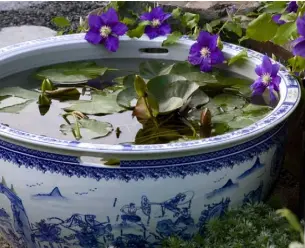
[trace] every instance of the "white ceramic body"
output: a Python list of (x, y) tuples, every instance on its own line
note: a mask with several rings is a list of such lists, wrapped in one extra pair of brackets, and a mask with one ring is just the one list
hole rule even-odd
[[(171, 235), (178, 235), (185, 239), (192, 237), (210, 218), (222, 214), (226, 209), (252, 201), (259, 201), (267, 195), (279, 171), (284, 152), (284, 143), (286, 135), (285, 121), (296, 106), (300, 97), (299, 84), (283, 69), (281, 73), (281, 101), (274, 111), (260, 122), (236, 132), (205, 140), (164, 145), (130, 146), (118, 146), (100, 145), (66, 141), (35, 135), (0, 125), (0, 176), (4, 177), (0, 185), (0, 231), (14, 248), (27, 247), (81, 247), (92, 248), (113, 245), (117, 247), (153, 247), (159, 244), (162, 239)], [(85, 42), (82, 34), (44, 39), (20, 44), (0, 50), (0, 78), (33, 68), (50, 64), (89, 59), (104, 61), (118, 67), (129, 63), (133, 69), (142, 59), (185, 60), (192, 41), (182, 40), (166, 54), (148, 54), (139, 52), (139, 48), (161, 47), (162, 38), (150, 41), (146, 38), (135, 40), (123, 37), (118, 52), (111, 54), (99, 46), (93, 46)], [(262, 55), (249, 50), (250, 59), (243, 66), (231, 66), (231, 70), (255, 80), (254, 67), (261, 62)], [(100, 157), (106, 158), (113, 157), (121, 159), (120, 167), (112, 167), (101, 164)], [(225, 57), (231, 57), (243, 48), (230, 44), (224, 44)], [(6, 84), (6, 78), (1, 83)]]

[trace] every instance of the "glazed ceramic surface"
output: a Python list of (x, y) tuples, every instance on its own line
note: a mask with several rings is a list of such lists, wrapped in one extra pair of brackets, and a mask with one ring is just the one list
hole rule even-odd
[[(300, 97), (300, 89), (298, 83), (283, 67), (279, 74), (282, 79), (280, 87), (281, 99), (274, 111), (260, 121), (241, 130), (202, 140), (160, 145), (113, 145), (93, 144), (63, 140), (32, 134), (0, 124), (0, 175), (2, 179), (0, 186), (0, 231), (14, 248), (59, 247), (63, 248), (78, 247), (92, 248), (113, 246), (118, 247), (156, 247), (165, 236), (178, 235), (187, 240), (201, 228), (202, 232), (208, 220), (223, 213), (226, 209), (253, 201), (260, 201), (268, 192), (278, 174), (283, 157), (286, 132), (285, 121), (297, 105)], [(154, 54), (141, 52), (141, 48), (161, 48), (163, 37), (150, 41), (146, 38), (132, 40), (126, 37), (122, 38), (118, 52), (111, 54), (102, 47), (88, 44), (84, 39), (84, 34), (49, 38), (23, 43), (0, 49), (0, 78), (38, 67), (51, 64), (91, 59), (117, 67), (128, 66), (135, 68), (142, 61), (147, 59), (170, 60), (178, 61), (187, 59), (189, 47), (194, 42), (183, 38), (177, 45), (170, 47), (166, 53)], [(249, 60), (241, 66), (232, 66), (231, 70), (252, 79), (256, 77), (254, 71), (255, 65), (260, 64), (263, 55), (249, 50)], [(235, 45), (225, 43), (223, 52), (227, 58), (239, 53), (243, 48)], [(122, 161), (119, 167), (104, 166), (100, 158), (117, 158)], [(8, 77), (1, 82), (5, 83), (12, 85)]]

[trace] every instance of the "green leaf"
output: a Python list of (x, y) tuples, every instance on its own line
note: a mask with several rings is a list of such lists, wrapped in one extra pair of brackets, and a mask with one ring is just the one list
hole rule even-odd
[(135, 100), (138, 99), (138, 96), (134, 88), (135, 87), (129, 87), (119, 92), (119, 94), (117, 96), (117, 100), (116, 100), (118, 105), (123, 107), (126, 108), (131, 109), (135, 107)]
[(173, 9), (172, 13), (171, 13), (173, 18), (178, 19), (180, 17), (181, 13), (181, 9), (178, 7), (174, 9)]
[(300, 223), (296, 215), (294, 215), (289, 209), (283, 208), (285, 209), (280, 209), (276, 211), (276, 213), (283, 217), (285, 217), (287, 221), (288, 221), (290, 225), (293, 229), (301, 234), (302, 237), (303, 233), (303, 228)]
[(293, 12), (290, 13), (282, 14), (280, 20), (282, 20), (286, 22), (294, 22), (297, 18), (297, 14)]
[(128, 26), (130, 25), (131, 26), (135, 24), (136, 22), (136, 20), (131, 18), (125, 17), (124, 17), (122, 21), (120, 21)]
[(93, 132), (96, 133), (97, 137), (103, 137), (107, 135), (113, 131), (113, 128), (111, 124), (107, 122), (103, 122), (92, 119), (80, 119), (79, 122), (82, 128), (88, 129)]
[(134, 86), (136, 92), (139, 97), (144, 97), (146, 95), (147, 91), (147, 87), (145, 82), (140, 76), (136, 75), (135, 77)]
[(142, 62), (139, 66), (139, 70), (140, 76), (146, 79), (150, 79), (159, 75), (165, 67), (167, 65), (164, 63), (162, 63), (155, 60), (148, 60), (144, 62)]
[(263, 13), (255, 19), (249, 23), (246, 33), (246, 37), (259, 41), (268, 41), (272, 39), (276, 33), (278, 28), (277, 24), (273, 22), (271, 14)]
[(292, 67), (293, 71), (297, 72), (301, 72), (305, 70), (305, 58), (299, 56), (295, 56), (289, 59), (288, 60), (289, 65)]
[(2, 99), (0, 103), (0, 112), (11, 113), (16, 113), (16, 114), (23, 110), (23, 109), (31, 103), (34, 101), (32, 100), (16, 97), (7, 97), (9, 98)]
[(166, 40), (163, 41), (162, 46), (166, 46), (175, 44), (180, 38), (182, 35), (182, 33), (178, 31), (174, 31), (174, 32), (167, 36)]
[(245, 100), (241, 97), (229, 94), (222, 94), (215, 96), (213, 99), (214, 103), (226, 111), (230, 111), (237, 108), (242, 108), (245, 104), (246, 103)]
[(43, 79), (47, 78), (52, 81), (58, 83), (75, 84), (73, 83), (85, 82), (89, 80), (103, 75), (109, 69), (105, 67), (98, 66), (93, 62), (71, 62), (52, 66), (44, 67), (40, 69), (36, 72), (36, 76)]
[(200, 72), (200, 70), (199, 68), (192, 65), (188, 62), (186, 61), (182, 61), (184, 62), (178, 62), (170, 65), (166, 67), (163, 66), (163, 68), (159, 73), (159, 75), (171, 74), (180, 75), (184, 76), (184, 74), (192, 72)]
[(214, 75), (209, 73), (199, 72), (189, 72), (187, 73), (181, 74), (181, 76), (185, 77), (188, 81), (195, 82), (200, 86), (203, 86), (207, 84), (214, 84), (218, 82), (218, 81)]
[(28, 90), (18, 87), (6, 87), (1, 89), (0, 90), (0, 96), (10, 96), (19, 97), (25, 99), (38, 99), (40, 93)]
[(191, 108), (201, 106), (209, 102), (209, 98), (208, 95), (206, 95), (200, 88), (196, 90), (192, 95), (190, 99), (190, 102), (188, 104)]
[(248, 57), (247, 50), (248, 49), (245, 49), (243, 50), (236, 55), (229, 59), (228, 64), (229, 66), (234, 63), (238, 61), (242, 60)]
[(199, 14), (195, 14), (188, 12), (186, 12), (182, 17), (181, 19), (182, 25), (191, 29), (192, 29), (197, 26), (200, 18)]
[(268, 3), (264, 8), (264, 12), (267, 13), (283, 13), (285, 10), (287, 6), (287, 2), (283, 1), (270, 1), (272, 2), (268, 2)]
[(93, 115), (100, 114), (110, 114), (119, 112), (125, 109), (118, 105), (116, 100), (117, 96), (118, 95), (106, 95), (108, 96), (99, 95), (99, 96), (95, 98), (95, 100), (90, 101), (86, 101), (74, 104), (69, 107), (63, 109), (66, 111), (77, 111), (81, 112), (85, 114)]
[(219, 19), (217, 19), (212, 21), (209, 23), (209, 27), (210, 26), (213, 28), (221, 24), (221, 20)]
[(230, 128), (235, 129), (240, 129), (248, 126), (256, 122), (252, 119), (247, 117), (239, 116), (235, 118), (227, 123)]
[(262, 105), (249, 104), (242, 109), (243, 113), (244, 116), (261, 117), (263, 116), (272, 110), (273, 109), (268, 106)]
[(229, 121), (230, 122), (236, 117), (240, 116), (242, 113), (242, 111), (238, 109), (231, 111), (230, 112), (217, 115), (212, 118), (212, 122), (215, 123), (226, 123), (226, 125)]
[(128, 31), (127, 34), (130, 38), (140, 38), (144, 33), (145, 27), (150, 24), (150, 21), (143, 21), (138, 24), (137, 28), (133, 29)]
[(289, 22), (284, 24), (279, 27), (275, 36), (273, 39), (273, 41), (275, 44), (282, 45), (286, 44), (289, 41), (293, 39), (293, 35), (294, 37), (297, 33), (297, 29), (296, 22)]
[(206, 24), (206, 30), (211, 33), (213, 32), (213, 28), (207, 23)]
[(52, 21), (57, 27), (61, 28), (65, 28), (70, 27), (71, 23), (70, 22), (67, 18), (60, 16), (62, 17), (56, 17), (52, 19)]
[(153, 95), (149, 94), (148, 93), (147, 100), (148, 104), (152, 112), (152, 114), (155, 118), (159, 113), (159, 104), (157, 100)]
[(242, 29), (240, 25), (234, 22), (227, 22), (229, 23), (225, 24), (224, 29), (225, 29), (236, 34), (240, 37), (242, 36)]

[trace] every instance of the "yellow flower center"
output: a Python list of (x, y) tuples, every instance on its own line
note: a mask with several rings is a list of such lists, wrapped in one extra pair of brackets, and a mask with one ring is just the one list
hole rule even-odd
[(111, 32), (112, 31), (110, 27), (108, 26), (102, 26), (100, 30), (100, 32), (101, 36), (105, 38), (108, 37), (108, 36)]
[(265, 73), (264, 75), (263, 73), (262, 80), (262, 81), (264, 85), (268, 86), (270, 82), (272, 79), (270, 74), (269, 73)]
[(201, 56), (205, 58), (209, 56), (210, 55), (210, 51), (207, 47), (203, 47), (200, 51)]
[(152, 22), (151, 22), (153, 27), (156, 27), (160, 25), (160, 20), (158, 19), (153, 19)]

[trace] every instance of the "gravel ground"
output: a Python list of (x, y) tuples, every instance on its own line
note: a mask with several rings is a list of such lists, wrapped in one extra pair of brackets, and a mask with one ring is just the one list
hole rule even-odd
[(94, 9), (101, 7), (105, 5), (106, 1), (84, 2), (75, 1), (71, 2), (66, 1), (60, 2), (59, 1), (55, 2), (50, 1), (44, 2), (33, 2), (35, 1), (20, 2), (0, 2), (0, 28), (13, 26), (28, 25), (45, 26), (50, 28), (55, 29), (54, 25), (50, 22), (52, 18), (58, 16), (65, 16), (71, 21), (73, 26), (77, 24), (80, 16), (85, 17), (88, 13)]

